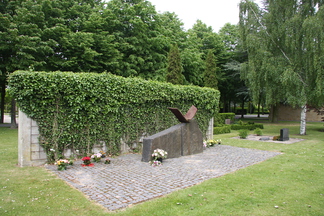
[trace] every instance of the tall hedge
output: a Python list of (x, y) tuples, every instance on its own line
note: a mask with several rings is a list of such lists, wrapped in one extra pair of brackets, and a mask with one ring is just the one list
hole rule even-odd
[(221, 125), (225, 124), (225, 120), (228, 119), (229, 119), (233, 122), (235, 118), (235, 113), (216, 113), (214, 117), (214, 125)]
[(10, 93), (15, 97), (21, 110), (38, 123), (41, 144), (49, 154), (49, 149), (54, 149), (57, 155), (67, 149), (78, 150), (83, 153), (89, 152), (93, 145), (103, 141), (112, 154), (119, 152), (121, 138), (128, 144), (136, 143), (142, 135), (151, 135), (179, 123), (167, 107), (178, 107), (184, 114), (193, 104), (198, 108), (196, 118), (203, 133), (207, 130), (209, 119), (213, 117), (218, 108), (219, 94), (217, 90), (192, 86), (183, 86), (145, 80), (137, 78), (125, 78), (106, 73), (99, 74), (95, 73), (47, 72), (38, 72), (16, 71), (9, 78)]

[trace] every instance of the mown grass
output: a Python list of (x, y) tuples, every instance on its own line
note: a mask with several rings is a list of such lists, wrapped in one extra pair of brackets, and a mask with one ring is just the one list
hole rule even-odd
[(223, 144), (233, 146), (282, 152), (282, 154), (266, 161), (226, 175), (221, 177), (208, 180), (198, 185), (182, 190), (177, 191), (167, 196), (145, 202), (117, 212), (110, 212), (90, 201), (80, 192), (72, 188), (42, 167), (30, 167), (20, 168), (16, 166), (17, 160), (17, 130), (0, 128), (0, 151), (1, 161), (0, 166), (1, 170), (0, 181), (0, 215), (142, 215), (270, 215), (324, 215), (324, 166), (324, 132), (319, 131), (324, 128), (322, 123), (307, 123), (307, 136), (298, 136), (299, 126), (298, 122), (282, 122), (278, 124), (265, 124), (264, 135), (279, 135), (280, 128), (289, 128), (290, 137), (306, 139), (295, 144), (285, 144), (233, 139), (230, 138), (239, 135), (237, 130), (229, 134), (217, 135), (216, 139), (222, 139)]

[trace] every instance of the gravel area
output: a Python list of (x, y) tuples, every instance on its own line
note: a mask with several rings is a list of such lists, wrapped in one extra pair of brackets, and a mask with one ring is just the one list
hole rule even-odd
[(218, 177), (240, 169), (263, 161), (280, 154), (280, 153), (222, 145), (218, 145), (213, 147), (205, 149), (203, 153), (177, 158), (165, 159), (162, 166), (157, 167), (153, 167), (148, 163), (141, 162), (141, 155), (137, 154), (126, 154), (111, 159), (111, 164), (95, 163), (94, 167), (81, 167), (82, 160), (76, 161), (73, 166), (69, 166), (67, 170), (63, 171), (58, 171), (56, 165), (46, 165), (46, 168), (53, 172), (59, 177), (64, 180), (73, 187), (81, 191), (91, 200), (95, 201), (111, 211), (120, 209), (158, 197), (168, 194), (174, 191), (192, 186), (208, 179)]

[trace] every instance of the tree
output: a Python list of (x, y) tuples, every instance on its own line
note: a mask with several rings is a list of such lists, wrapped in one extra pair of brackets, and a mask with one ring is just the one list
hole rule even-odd
[(118, 70), (113, 72), (115, 74), (127, 77), (132, 76), (139, 76), (146, 79), (164, 80), (165, 76), (164, 71), (160, 68), (166, 68), (167, 56), (169, 46), (168, 42), (161, 32), (159, 17), (153, 5), (149, 1), (143, 0), (130, 0), (126, 1), (122, 0), (110, 0), (107, 5), (107, 9), (111, 11), (113, 15), (111, 33), (115, 36), (118, 51), (122, 54), (118, 68)]
[(264, 9), (262, 10), (254, 3), (248, 0), (245, 0), (240, 2), (240, 25), (243, 42), (248, 53), (249, 61), (246, 67), (246, 78), (251, 79), (250, 83), (251, 89), (255, 95), (260, 94), (260, 87), (255, 86), (258, 84), (262, 85), (266, 95), (266, 101), (268, 105), (275, 105), (280, 102), (284, 102), (293, 106), (302, 107), (300, 134), (306, 135), (306, 105), (321, 106), (324, 104), (324, 69), (323, 56), (324, 51), (323, 40), (324, 23), (323, 22), (324, 15), (323, 0), (270, 0), (264, 2)]
[[(84, 20), (88, 19), (89, 15), (93, 12), (93, 8), (100, 3), (96, 0), (85, 0), (81, 1), (65, 0), (42, 0), (38, 1), (26, 0), (17, 0), (13, 1), (0, 1), (1, 15), (0, 20), (0, 35), (1, 39), (0, 50), (0, 71), (1, 101), (1, 122), (3, 122), (3, 109), (4, 101), (3, 101), (6, 85), (7, 76), (12, 72), (19, 69), (26, 70), (31, 67), (37, 70), (42, 70), (46, 71), (55, 70), (85, 70), (90, 67), (84, 66), (89, 58), (87, 54), (95, 52), (91, 49), (92, 45), (87, 44), (87, 49), (88, 53), (84, 52), (79, 54), (84, 56), (81, 61), (77, 62), (78, 68), (66, 67), (63, 65), (75, 65), (76, 61), (65, 63), (72, 59), (75, 59), (76, 54), (72, 52), (73, 57), (67, 55), (67, 50), (63, 43), (68, 37), (73, 38), (83, 30), (83, 26)], [(74, 43), (71, 47), (77, 47), (83, 42), (77, 41), (78, 44)], [(86, 42), (91, 41), (88, 37)], [(74, 42), (69, 39), (69, 43)]]
[(182, 73), (182, 69), (180, 53), (177, 45), (175, 44), (176, 45), (172, 45), (168, 56), (168, 65), (167, 70), (166, 81), (171, 83), (174, 84), (180, 84), (180, 85), (184, 84), (184, 77)]
[(204, 54), (203, 58), (206, 59), (209, 50), (212, 50), (214, 55), (218, 61), (219, 60), (221, 63), (225, 50), (224, 44), (222, 41), (219, 35), (213, 31), (212, 27), (208, 26), (200, 20), (197, 20), (195, 24), (194, 23), (193, 28), (188, 30), (189, 34), (196, 38), (195, 44), (196, 42), (200, 48), (200, 49)]
[(218, 89), (218, 85), (217, 72), (218, 69), (216, 65), (216, 60), (212, 50), (209, 50), (206, 60), (206, 67), (204, 75), (204, 86), (216, 89)]
[[(225, 64), (222, 65), (221, 70), (221, 79), (219, 79), (218, 89), (220, 90), (221, 94), (221, 99), (223, 106), (223, 112), (228, 112), (233, 111), (231, 105), (233, 103), (245, 101), (246, 97), (245, 95), (243, 96), (242, 92), (246, 92), (245, 90), (247, 89), (243, 81), (241, 80), (240, 75), (241, 64), (247, 61), (247, 57), (246, 52), (243, 51), (242, 46), (240, 42), (239, 27), (238, 25), (232, 25), (227, 23), (219, 30), (219, 35), (225, 47), (224, 60)], [(244, 107), (241, 108), (244, 109)]]

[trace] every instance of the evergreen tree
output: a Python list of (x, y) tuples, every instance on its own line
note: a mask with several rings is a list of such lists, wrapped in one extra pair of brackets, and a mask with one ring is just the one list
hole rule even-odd
[(206, 67), (204, 75), (204, 86), (216, 89), (218, 89), (218, 85), (217, 72), (218, 69), (216, 65), (216, 60), (212, 50), (209, 50), (207, 56), (205, 63), (206, 63)]
[(182, 73), (182, 69), (180, 53), (178, 47), (178, 45), (174, 44), (176, 45), (172, 45), (168, 56), (168, 65), (167, 70), (166, 81), (171, 83), (174, 84), (180, 84), (180, 85), (184, 84), (184, 77)]

